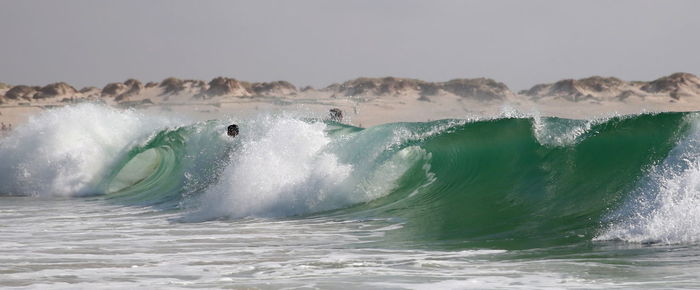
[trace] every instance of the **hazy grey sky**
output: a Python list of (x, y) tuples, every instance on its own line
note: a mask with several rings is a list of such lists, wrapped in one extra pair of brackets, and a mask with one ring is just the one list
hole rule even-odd
[(615, 76), (628, 80), (649, 80), (678, 71), (700, 74), (700, 1), (573, 1), (551, 0), (527, 1), (409, 1), (368, 0), (352, 1), (307, 0), (253, 1), (115, 1), (1, 0), (0, 8), (0, 81), (15, 84), (45, 84), (57, 81), (66, 81), (78, 87), (89, 85), (99, 86), (133, 77), (145, 81), (158, 81), (169, 76), (207, 80), (220, 75), (251, 81), (287, 80), (297, 85), (323, 86), (361, 76), (397, 76), (439, 81), (455, 78), (489, 77), (504, 82), (515, 90), (527, 88), (537, 83), (594, 75)]

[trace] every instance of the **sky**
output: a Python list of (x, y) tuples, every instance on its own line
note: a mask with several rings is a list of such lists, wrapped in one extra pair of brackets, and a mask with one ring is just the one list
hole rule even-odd
[(321, 87), (362, 76), (373, 77), (391, 76), (416, 78), (432, 81), (444, 81), (456, 78), (489, 77), (505, 83), (513, 90), (526, 89), (536, 84), (595, 75), (614, 76), (627, 80), (650, 80), (679, 71), (700, 75), (700, 1), (660, 0), (584, 0), (500, 0), (478, 1), (435, 0), (427, 1), (399, 0), (362, 0), (348, 1), (316, 0), (186, 1), (178, 0), (118, 1), (96, 0), (0, 0), (0, 83), (42, 85), (63, 80), (79, 88), (85, 86), (103, 86), (108, 83), (134, 78), (144, 81), (159, 81), (168, 77), (209, 80), (220, 75), (248, 81), (287, 80), (298, 86)]

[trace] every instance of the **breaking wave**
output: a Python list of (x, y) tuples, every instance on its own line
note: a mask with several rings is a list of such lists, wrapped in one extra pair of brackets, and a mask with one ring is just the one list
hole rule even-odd
[(422, 123), (391, 123), (364, 129), (327, 121), (276, 115), (265, 115), (238, 121), (241, 134), (233, 139), (223, 134), (231, 119), (200, 122), (171, 119), (93, 105), (82, 105), (48, 111), (35, 117), (8, 136), (0, 139), (0, 192), (6, 195), (61, 196), (99, 196), (106, 201), (131, 206), (152, 206), (169, 210), (180, 210), (185, 221), (251, 217), (278, 218), (317, 215), (350, 218), (391, 218), (403, 224), (386, 238), (450, 242), (461, 247), (495, 247), (516, 248), (566, 244), (581, 241), (619, 240), (636, 243), (693, 243), (700, 240), (700, 194), (699, 124), (697, 113), (648, 114), (591, 120), (527, 117), (480, 120), (445, 120)]

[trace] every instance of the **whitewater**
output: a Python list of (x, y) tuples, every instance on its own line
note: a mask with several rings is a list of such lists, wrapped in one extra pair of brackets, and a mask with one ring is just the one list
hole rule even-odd
[[(419, 123), (390, 123), (362, 129), (301, 112), (265, 113), (244, 119), (236, 116), (204, 121), (118, 109), (96, 104), (83, 104), (43, 111), (0, 140), (0, 287), (12, 289), (157, 288), (352, 289), (424, 289), (521, 288), (526, 289), (697, 288), (700, 277), (700, 113), (650, 113), (578, 120), (510, 113), (498, 117), (443, 120)], [(235, 139), (226, 136), (226, 126), (237, 123), (241, 133)]]

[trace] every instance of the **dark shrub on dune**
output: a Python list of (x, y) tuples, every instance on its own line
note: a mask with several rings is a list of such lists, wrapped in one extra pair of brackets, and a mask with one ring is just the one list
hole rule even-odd
[(51, 98), (59, 96), (70, 95), (76, 94), (78, 91), (73, 87), (63, 82), (56, 83), (50, 84), (41, 88), (38, 93), (34, 95), (34, 99), (40, 99)]
[(23, 85), (19, 85), (13, 87), (5, 93), (5, 97), (10, 100), (14, 100), (25, 99), (29, 100), (33, 98), (33, 96), (37, 93), (38, 89), (37, 87), (32, 87)]
[(171, 94), (175, 94), (185, 89), (184, 81), (180, 79), (172, 77), (171, 77), (164, 79), (160, 84), (160, 88), (161, 86), (164, 90), (162, 94), (164, 95)]

